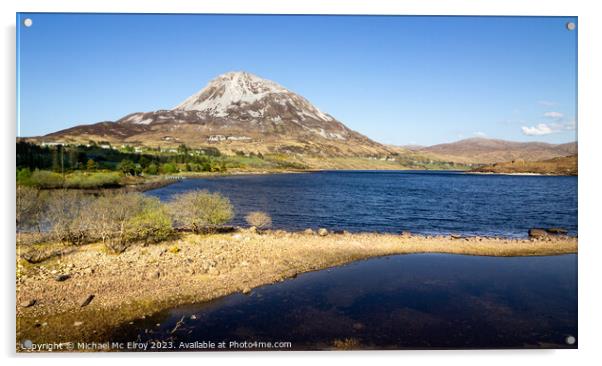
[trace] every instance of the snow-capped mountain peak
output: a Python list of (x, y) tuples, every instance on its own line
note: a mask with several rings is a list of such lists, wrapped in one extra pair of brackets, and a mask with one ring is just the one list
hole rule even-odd
[(310, 118), (322, 121), (332, 121), (333, 118), (317, 109), (309, 101), (274, 82), (257, 76), (247, 72), (229, 72), (219, 76), (213, 80), (204, 88), (184, 101), (172, 110), (177, 111), (195, 111), (202, 112), (214, 117), (247, 116), (251, 118), (262, 118), (271, 116), (274, 120), (280, 118), (280, 112), (287, 110), (301, 119)]
[(246, 103), (250, 104), (262, 98), (271, 93), (286, 93), (289, 91), (274, 82), (262, 79), (252, 74), (245, 72), (229, 72), (219, 76), (210, 82), (207, 86), (197, 93), (188, 98), (174, 109), (178, 110), (215, 111), (225, 111), (230, 105), (240, 103)]

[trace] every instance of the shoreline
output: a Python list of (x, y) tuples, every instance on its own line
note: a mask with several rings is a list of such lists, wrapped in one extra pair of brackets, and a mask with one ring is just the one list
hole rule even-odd
[[(208, 301), (238, 292), (249, 293), (253, 288), (294, 278), (299, 274), (339, 266), (360, 260), (391, 255), (431, 253), (473, 255), (482, 256), (534, 256), (572, 254), (577, 253), (577, 237), (551, 236), (541, 239), (525, 239), (406, 235), (362, 233), (329, 234), (325, 236), (307, 232), (268, 231), (260, 234), (247, 229), (241, 229), (232, 233), (204, 235), (184, 234), (181, 238), (150, 246), (134, 245), (120, 255), (107, 254), (102, 244), (85, 245), (35, 265), (17, 257), (17, 344), (25, 338), (36, 342), (107, 341), (112, 329), (122, 324), (175, 306)], [(19, 246), (16, 253), (32, 250), (27, 246)], [(45, 244), (45, 250), (60, 246)], [(69, 275), (67, 279), (58, 280), (61, 275)]]
[(515, 173), (511, 172), (490, 172), (470, 171), (466, 171), (465, 174), (484, 175), (496, 175), (519, 176), (544, 176), (557, 177), (572, 176), (576, 177), (579, 175), (565, 174), (554, 174), (534, 173), (526, 172), (522, 173), (516, 172)]

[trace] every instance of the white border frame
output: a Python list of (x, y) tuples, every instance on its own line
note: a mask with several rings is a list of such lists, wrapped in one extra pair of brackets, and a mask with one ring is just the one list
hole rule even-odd
[[(598, 262), (602, 245), (598, 240), (597, 229), (600, 203), (598, 172), (601, 156), (599, 148), (601, 133), (600, 93), (602, 60), (600, 49), (602, 31), (602, 19), (594, 1), (576, 0), (555, 1), (478, 0), (373, 0), (369, 1), (347, 0), (263, 0), (249, 1), (239, 0), (203, 1), (193, 2), (189, 0), (150, 1), (122, 0), (117, 1), (99, 0), (74, 1), (62, 0), (7, 0), (0, 2), (1, 12), (3, 52), (0, 57), (3, 85), (0, 90), (3, 116), (2, 146), (6, 178), (1, 180), (3, 205), (1, 225), (4, 241), (2, 277), (2, 294), (3, 330), (0, 334), (5, 356), (9, 363), (36, 364), (43, 362), (60, 362), (66, 364), (103, 364), (112, 359), (144, 358), (144, 363), (163, 364), (166, 357), (195, 358), (197, 362), (218, 362), (276, 364), (304, 364), (316, 362), (363, 364), (375, 356), (382, 362), (458, 365), (505, 365), (516, 362), (544, 362), (548, 365), (565, 365), (577, 363), (593, 363), (601, 340), (599, 328), (602, 308), (598, 279), (602, 278), (601, 266)], [(492, 15), (579, 16), (579, 75), (578, 138), (580, 154), (579, 159), (579, 350), (456, 351), (326, 352), (287, 353), (185, 354), (136, 354), (23, 356), (14, 354), (15, 337), (14, 226), (15, 154), (14, 139), (16, 135), (15, 38), (15, 12), (74, 12), (197, 13), (306, 14), (384, 14), (407, 15)], [(59, 361), (43, 359), (57, 356), (67, 357)]]

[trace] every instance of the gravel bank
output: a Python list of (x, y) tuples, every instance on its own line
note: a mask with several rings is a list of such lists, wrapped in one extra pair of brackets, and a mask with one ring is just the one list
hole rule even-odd
[[(553, 255), (577, 252), (577, 239), (570, 237), (549, 237), (537, 240), (527, 239), (436, 237), (383, 234), (341, 234), (304, 232), (296, 233), (272, 231), (261, 234), (246, 230), (227, 234), (201, 235), (185, 234), (180, 239), (151, 246), (136, 245), (119, 255), (108, 254), (101, 244), (86, 245), (34, 265), (17, 257), (17, 343), (27, 338), (35, 342), (106, 341), (106, 332), (118, 325), (176, 305), (206, 301), (236, 292), (246, 293), (255, 287), (284, 280), (300, 273), (317, 270), (376, 256), (427, 252), (495, 256)], [(27, 252), (28, 247), (18, 247), (17, 253)], [(55, 245), (45, 250), (56, 250), (60, 245)]]

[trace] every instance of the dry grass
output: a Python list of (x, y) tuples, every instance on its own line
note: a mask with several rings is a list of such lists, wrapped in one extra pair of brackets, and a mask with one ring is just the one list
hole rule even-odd
[[(17, 341), (27, 338), (36, 341), (76, 341), (86, 340), (105, 341), (108, 330), (122, 323), (180, 304), (206, 301), (245, 289), (284, 280), (300, 273), (317, 270), (376, 256), (430, 252), (474, 255), (505, 256), (553, 255), (577, 252), (577, 239), (564, 237), (547, 240), (512, 240), (493, 238), (454, 239), (447, 237), (431, 237), (376, 234), (340, 234), (323, 237), (309, 234), (272, 231), (260, 235), (246, 231), (227, 234), (201, 235), (187, 235), (181, 239), (146, 247), (134, 246), (119, 255), (112, 255), (102, 250), (102, 245), (96, 244), (81, 246), (74, 252), (34, 265), (19, 265), (17, 289)], [(60, 283), (54, 279), (58, 274), (68, 273), (72, 278)], [(85, 307), (80, 307), (82, 300), (90, 295), (95, 295), (93, 301)], [(28, 307), (20, 306), (33, 299), (37, 300), (35, 306)]]

